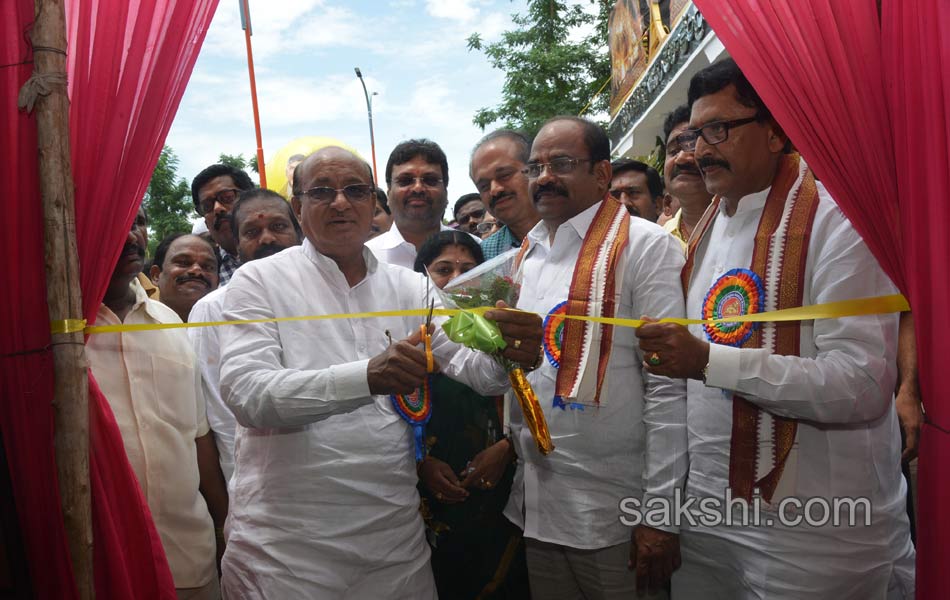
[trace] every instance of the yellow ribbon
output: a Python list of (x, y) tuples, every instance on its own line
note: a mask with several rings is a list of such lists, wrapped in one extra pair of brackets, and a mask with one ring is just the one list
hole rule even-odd
[(82, 319), (68, 319), (64, 320), (50, 321), (51, 331), (52, 335), (61, 334), (65, 334), (83, 332), (86, 330), (86, 320)]
[[(906, 299), (900, 294), (841, 301), (727, 318), (704, 320), (697, 319), (665, 318), (659, 322), (671, 322), (683, 325), (725, 322), (773, 322), (823, 319), (909, 311), (910, 307)], [(91, 334), (188, 328), (302, 321), (413, 316), (424, 317), (429, 314), (429, 309), (402, 310), (299, 316), (244, 320), (184, 323), (129, 324), (97, 326), (84, 326), (86, 321), (76, 320), (55, 321), (50, 324), (53, 333), (70, 333), (80, 331)], [(614, 318), (560, 315), (566, 318), (585, 320), (622, 327), (637, 328), (644, 324), (644, 320)], [(458, 309), (443, 309), (432, 311), (433, 316), (452, 316), (458, 313)], [(493, 309), (490, 307), (481, 307), (467, 310), (481, 314)]]

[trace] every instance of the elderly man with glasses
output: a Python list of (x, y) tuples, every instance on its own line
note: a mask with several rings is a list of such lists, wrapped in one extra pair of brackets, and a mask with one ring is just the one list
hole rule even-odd
[[(262, 322), (222, 329), (221, 392), (237, 419), (227, 550), (222, 564), (224, 596), (234, 598), (377, 598), (415, 600), (434, 599), (436, 594), (419, 506), (414, 430), (399, 410), (416, 399), (403, 397), (425, 385), (431, 352), (432, 367), (486, 395), (503, 394), (508, 387), (506, 374), (492, 358), (452, 343), (438, 325), (423, 334), (424, 317), (393, 316), (376, 318)], [(428, 288), (426, 276), (378, 260), (366, 246), (377, 197), (371, 171), (366, 162), (343, 148), (327, 147), (309, 156), (295, 169), (293, 207), (305, 236), (303, 245), (242, 265), (224, 295), (224, 319), (264, 320), (301, 315), (321, 315), (421, 308)], [(492, 310), (485, 315), (496, 321), (509, 344), (503, 355), (527, 368), (534, 365), (540, 352), (541, 322), (539, 316), (512, 310)], [(438, 177), (424, 169), (412, 177)]]
[(435, 142), (425, 139), (413, 139), (399, 143), (391, 153), (386, 166), (385, 176), (388, 187), (389, 206), (392, 212), (393, 224), (389, 231), (370, 240), (367, 245), (380, 261), (412, 269), (419, 248), (426, 239), (442, 230), (450, 229), (442, 224), (442, 219), (447, 206), (448, 165), (445, 153)]
[(201, 171), (193, 180), (191, 187), (193, 201), (198, 214), (203, 217), (212, 239), (217, 246), (219, 286), (224, 286), (230, 279), (240, 264), (237, 251), (237, 241), (232, 237), (231, 208), (241, 192), (255, 187), (247, 172), (225, 164), (214, 164)]

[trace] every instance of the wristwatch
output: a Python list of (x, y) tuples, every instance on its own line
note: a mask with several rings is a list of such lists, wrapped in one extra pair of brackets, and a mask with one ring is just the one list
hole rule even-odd
[(709, 368), (709, 362), (707, 362), (707, 363), (703, 368), (701, 372), (701, 375), (702, 381), (705, 385), (707, 380)]

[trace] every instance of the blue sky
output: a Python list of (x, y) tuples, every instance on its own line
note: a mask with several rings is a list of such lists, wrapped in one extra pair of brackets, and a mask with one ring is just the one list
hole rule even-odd
[[(497, 40), (504, 31), (512, 28), (511, 13), (525, 11), (525, 2), (505, 0), (249, 0), (253, 26), (253, 46), (266, 161), (291, 140), (310, 135), (330, 136), (348, 144), (370, 159), (370, 143), (364, 94), (353, 69), (360, 67), (369, 90), (378, 92), (373, 101), (377, 162), (382, 173), (391, 148), (401, 140), (425, 136), (439, 143), (448, 155), (450, 168), (449, 207), (459, 195), (475, 190), (468, 176), (468, 159), (473, 146), (483, 133), (471, 122), (476, 109), (498, 103), (505, 75), (491, 67), (483, 53), (467, 51), (466, 38), (476, 30), (488, 41)], [(248, 80), (244, 36), (240, 26), (238, 0), (221, 0), (166, 143), (180, 158), (179, 174), (190, 181), (201, 169), (217, 161), (219, 153), (253, 155), (256, 147)]]

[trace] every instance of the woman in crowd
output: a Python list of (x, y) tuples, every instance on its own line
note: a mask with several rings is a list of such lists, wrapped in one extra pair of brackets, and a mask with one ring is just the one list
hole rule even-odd
[[(428, 539), (432, 548), (432, 566), (439, 597), (455, 599), (521, 599), (530, 597), (521, 533), (502, 514), (510, 492), (516, 459), (512, 444), (503, 431), (503, 399), (484, 397), (462, 384), (441, 375), (434, 375), (431, 383), (433, 403), (432, 416), (426, 428), (428, 454), (419, 467), (421, 492)], [(484, 260), (481, 248), (470, 235), (454, 231), (443, 231), (428, 239), (421, 247), (414, 266), (416, 271), (428, 272), (435, 285), (442, 288), (452, 279), (472, 269)]]

